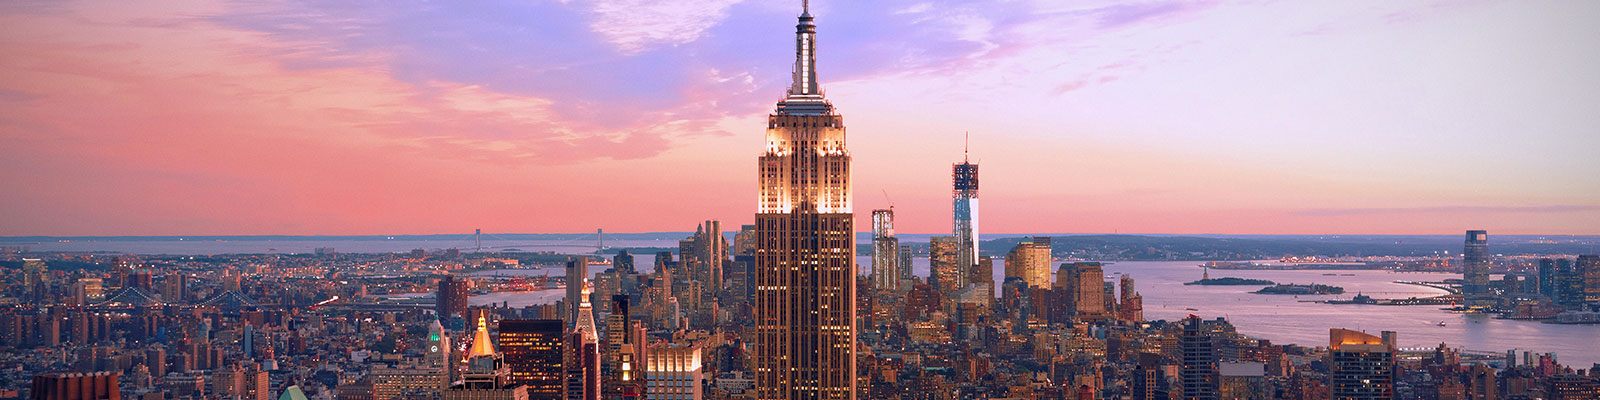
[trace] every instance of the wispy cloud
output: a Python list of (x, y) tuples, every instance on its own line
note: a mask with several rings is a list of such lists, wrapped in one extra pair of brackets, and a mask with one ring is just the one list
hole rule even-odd
[(1294, 215), (1309, 216), (1332, 216), (1365, 215), (1440, 213), (1571, 213), (1600, 211), (1600, 206), (1594, 205), (1550, 205), (1546, 206), (1441, 206), (1419, 207), (1375, 208), (1347, 208), (1311, 209), (1296, 211)]
[(593, 30), (603, 35), (625, 54), (639, 53), (655, 45), (676, 45), (696, 41), (710, 28), (727, 16), (729, 8), (742, 0), (593, 0), (595, 17), (590, 25)]

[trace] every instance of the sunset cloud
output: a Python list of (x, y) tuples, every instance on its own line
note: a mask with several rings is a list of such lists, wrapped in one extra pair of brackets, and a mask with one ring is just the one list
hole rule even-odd
[[(759, 2), (522, 1), (361, 3), (284, 0), (261, 2), (208, 1), (154, 5), (116, 2), (13, 2), (0, 7), (0, 131), (0, 234), (431, 233), (478, 227), (502, 232), (673, 231), (708, 218), (748, 221), (763, 119), (790, 78), (796, 5)], [(1600, 102), (1600, 52), (1583, 38), (1600, 37), (1600, 7), (1585, 3), (1462, 3), (1444, 7), (1411, 4), (980, 1), (813, 2), (819, 26), (819, 77), (850, 128), (858, 213), (888, 204), (878, 193), (892, 193), (905, 232), (948, 231), (948, 164), (960, 158), (962, 131), (973, 132), (973, 158), (984, 160), (984, 229), (994, 232), (1423, 233), (1481, 227), (1501, 232), (1592, 233), (1600, 217), (1600, 181), (1590, 149), (1600, 147), (1592, 105)]]

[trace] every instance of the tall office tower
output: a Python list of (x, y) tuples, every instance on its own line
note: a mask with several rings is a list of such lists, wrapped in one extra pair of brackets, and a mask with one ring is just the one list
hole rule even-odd
[(1219, 400), (1219, 380), (1217, 366), (1218, 360), (1213, 338), (1199, 317), (1191, 315), (1182, 321), (1182, 333), (1180, 337), (1181, 359), (1181, 381), (1183, 388), (1183, 400)]
[(679, 277), (686, 282), (699, 282), (706, 289), (700, 298), (693, 299), (695, 304), (708, 303), (722, 287), (723, 279), (723, 268), (728, 256), (728, 244), (720, 229), (720, 221), (709, 220), (697, 227), (696, 233), (690, 237), (680, 241), (680, 266), (684, 273)]
[(612, 311), (606, 318), (606, 344), (602, 398), (606, 400), (619, 400), (628, 396), (637, 396), (638, 390), (634, 387), (637, 365), (633, 334), (628, 306), (629, 300), (628, 295), (615, 295), (611, 297)]
[(1469, 230), (1466, 234), (1463, 256), (1463, 295), (1468, 306), (1477, 305), (1493, 300), (1490, 296), (1489, 270), (1490, 264), (1487, 242), (1487, 232), (1480, 230)]
[(1024, 238), (1007, 255), (1005, 261), (1005, 277), (1010, 278), (1014, 277), (1021, 278), (1033, 287), (1048, 288), (1052, 286), (1051, 279), (1051, 238), (1047, 237)]
[(1142, 297), (1135, 289), (1134, 279), (1129, 275), (1122, 275), (1120, 284), (1121, 288), (1120, 303), (1118, 309), (1120, 318), (1126, 321), (1139, 322), (1143, 321), (1142, 304)]
[(626, 250), (619, 250), (617, 254), (613, 257), (613, 268), (616, 272), (626, 274), (636, 274), (637, 272), (634, 262), (634, 257)]
[(741, 225), (740, 231), (736, 233), (732, 251), (737, 255), (754, 255), (756, 246), (755, 225)]
[(1557, 273), (1556, 260), (1549, 258), (1541, 258), (1539, 262), (1537, 273), (1538, 279), (1537, 293), (1553, 299), (1556, 298), (1556, 279)]
[(188, 296), (187, 285), (188, 279), (188, 275), (180, 273), (173, 273), (167, 275), (164, 280), (162, 294), (163, 302), (170, 304), (183, 304)]
[(606, 316), (606, 336), (603, 369), (605, 373), (602, 388), (602, 397), (606, 400), (619, 400), (630, 393), (637, 395), (637, 388), (630, 388), (634, 383), (636, 363), (634, 348), (633, 330), (631, 326), (627, 295), (612, 295), (611, 300), (611, 313)]
[(1555, 300), (1558, 305), (1570, 309), (1578, 309), (1582, 307), (1586, 298), (1584, 291), (1585, 281), (1583, 271), (1570, 260), (1563, 259), (1557, 261), (1556, 266)]
[(587, 302), (585, 282), (589, 278), (587, 257), (582, 256), (571, 257), (567, 262), (565, 270), (566, 288), (566, 295), (564, 299), (568, 308), (562, 315), (570, 329), (578, 319), (578, 309), (581, 303)]
[(873, 251), (871, 281), (875, 289), (889, 291), (898, 291), (900, 286), (899, 240), (894, 235), (894, 215), (892, 209), (872, 210), (873, 232)]
[(902, 289), (908, 289), (906, 281), (910, 281), (916, 278), (913, 273), (913, 263), (915, 256), (913, 249), (910, 245), (901, 245), (898, 249), (898, 256), (897, 260), (900, 264), (899, 270)]
[(564, 361), (566, 386), (565, 394), (566, 400), (600, 400), (600, 363), (598, 333), (593, 318), (592, 307), (588, 300), (589, 290), (583, 290), (580, 294), (574, 327), (567, 336), (566, 347), (566, 357)]
[(677, 344), (665, 344), (650, 347), (645, 367), (645, 398), (652, 400), (702, 400), (702, 386), (701, 349), (699, 345), (689, 346)]
[(1104, 272), (1101, 264), (1097, 262), (1079, 262), (1068, 264), (1063, 264), (1062, 271), (1068, 272), (1068, 276), (1057, 276), (1058, 282), (1063, 281), (1071, 282), (1065, 287), (1072, 291), (1073, 314), (1081, 319), (1096, 319), (1105, 317), (1103, 281), (1104, 283)]
[[(467, 313), (469, 292), (465, 281), (458, 280), (452, 275), (447, 275), (439, 281), (436, 293), (436, 312), (440, 320), (448, 322), (458, 318), (464, 319), (468, 317)], [(452, 326), (456, 329), (461, 329), (465, 326)]]
[(96, 372), (94, 373), (49, 373), (37, 375), (32, 378), (30, 399), (37, 400), (75, 400), (79, 399), (108, 400), (118, 400), (122, 398), (118, 382), (121, 372)]
[(510, 369), (510, 383), (526, 385), (530, 400), (555, 400), (564, 398), (564, 321), (559, 319), (536, 319), (532, 320), (500, 320), (499, 325), (499, 346)]
[(47, 267), (45, 262), (41, 259), (37, 259), (23, 258), (24, 283), (23, 289), (29, 299), (36, 304), (46, 304), (56, 302), (49, 287)]
[(1390, 340), (1381, 337), (1350, 330), (1334, 328), (1330, 330), (1330, 348), (1329, 387), (1332, 399), (1345, 400), (1391, 399), (1394, 397), (1395, 359), (1396, 348), (1392, 334), (1385, 334)]
[(443, 400), (528, 400), (527, 386), (510, 382), (510, 368), (505, 364), (503, 355), (496, 351), (488, 333), (486, 318), (480, 316), (477, 321), (477, 326), (466, 362), (467, 370), (460, 383), (443, 390)]
[(977, 262), (979, 250), (979, 207), (978, 194), (979, 186), (978, 165), (972, 163), (964, 150), (964, 158), (962, 163), (953, 165), (952, 170), (953, 191), (953, 234), (959, 246), (957, 259), (963, 270), (969, 268)]
[(1583, 284), (1584, 301), (1589, 303), (1600, 302), (1600, 255), (1580, 255), (1577, 260), (1574, 268), (1581, 277)]
[(821, 93), (815, 73), (815, 25), (808, 9), (803, 9), (797, 26), (796, 61), (791, 88), (768, 120), (765, 152), (759, 159), (759, 208), (756, 217), (756, 276), (754, 365), (756, 398), (762, 400), (852, 400), (856, 397), (855, 252), (850, 179), (850, 157), (845, 144), (845, 128), (841, 117)]
[(969, 276), (970, 265), (963, 265), (960, 261), (960, 239), (952, 236), (935, 236), (930, 239), (930, 283), (946, 297), (951, 297), (956, 291), (966, 287), (966, 280)]

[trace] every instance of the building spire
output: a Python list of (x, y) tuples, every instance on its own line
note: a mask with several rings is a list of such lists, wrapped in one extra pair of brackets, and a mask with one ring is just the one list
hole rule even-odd
[(964, 143), (964, 163), (969, 163), (970, 157), (970, 132), (965, 130)]
[(815, 36), (816, 28), (813, 17), (809, 13), (809, 0), (802, 0), (802, 13), (798, 18), (799, 22), (797, 26), (797, 58), (794, 70), (794, 81), (789, 93), (791, 97), (809, 96), (820, 95), (815, 74)]

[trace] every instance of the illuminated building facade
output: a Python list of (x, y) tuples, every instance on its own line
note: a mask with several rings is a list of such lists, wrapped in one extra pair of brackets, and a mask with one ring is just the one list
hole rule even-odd
[(563, 398), (563, 385), (564, 337), (563, 321), (559, 319), (538, 319), (536, 320), (500, 320), (499, 325), (499, 346), (510, 369), (510, 383), (526, 385), (530, 399), (553, 400)]
[(1051, 237), (1034, 237), (1021, 240), (1005, 257), (1005, 277), (1009, 279), (1014, 277), (1023, 279), (1030, 287), (1047, 288), (1052, 287), (1050, 270), (1051, 264)]
[(945, 297), (950, 297), (957, 291), (966, 287), (966, 281), (970, 276), (969, 270), (971, 266), (963, 266), (960, 261), (960, 239), (952, 236), (938, 236), (930, 238), (930, 281)]
[(1330, 329), (1330, 351), (1329, 384), (1332, 399), (1345, 400), (1363, 400), (1394, 399), (1395, 359), (1396, 349), (1392, 334), (1386, 334), (1382, 337), (1345, 329)]
[(696, 346), (669, 345), (651, 346), (648, 352), (648, 359), (645, 365), (645, 400), (699, 400), (703, 398), (701, 383), (703, 379), (701, 365), (701, 348)]
[(472, 344), (466, 360), (467, 370), (460, 383), (443, 391), (443, 400), (528, 400), (528, 396), (525, 385), (510, 383), (510, 369), (504, 362), (503, 355), (497, 351), (487, 330), (486, 318), (480, 316), (477, 321)]
[(871, 280), (875, 288), (879, 290), (896, 291), (900, 289), (901, 274), (900, 269), (900, 245), (898, 239), (894, 235), (894, 214), (892, 209), (880, 209), (872, 211), (873, 235), (873, 251)]
[(807, 8), (799, 17), (796, 41), (796, 61), (791, 88), (768, 120), (765, 152), (759, 159), (758, 212), (756, 216), (755, 274), (755, 338), (753, 358), (756, 398), (765, 400), (788, 399), (827, 400), (854, 399), (856, 395), (855, 254), (850, 178), (850, 156), (845, 145), (845, 128), (841, 117), (821, 93), (815, 73), (815, 23)]
[(601, 368), (598, 334), (594, 320), (592, 306), (588, 299), (590, 291), (586, 288), (580, 292), (575, 327), (568, 333), (565, 345), (566, 357), (563, 364), (565, 368), (565, 399), (570, 400), (600, 400), (601, 396), (600, 380)]

